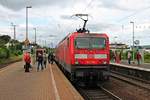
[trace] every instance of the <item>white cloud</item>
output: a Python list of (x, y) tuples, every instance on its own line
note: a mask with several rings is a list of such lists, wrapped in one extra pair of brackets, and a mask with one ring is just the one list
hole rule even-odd
[[(115, 42), (114, 41), (113, 37), (116, 36), (118, 37), (118, 41), (125, 42), (129, 44), (132, 39), (132, 26), (129, 21), (133, 21), (135, 22), (135, 26), (148, 27), (150, 26), (148, 23), (150, 22), (149, 18), (150, 14), (150, 12), (149, 14), (150, 9), (148, 9), (150, 1), (148, 0), (100, 0), (64, 0), (31, 0), (33, 1), (27, 0), (28, 1), (22, 0), (12, 0), (8, 2), (8, 0), (3, 0), (1, 1), (0, 2), (0, 13), (1, 11), (0, 18), (0, 32), (4, 34), (9, 34), (13, 35), (10, 28), (10, 22), (12, 22), (18, 25), (17, 30), (17, 37), (20, 41), (25, 39), (25, 34), (26, 22), (25, 17), (26, 19), (26, 8), (25, 10), (26, 5), (32, 5), (32, 7), (29, 11), (29, 36), (32, 42), (33, 40), (34, 42), (34, 34), (33, 27), (37, 27), (37, 32), (38, 36), (45, 35), (41, 38), (50, 42), (48, 37), (47, 36), (51, 34), (55, 34), (57, 37), (57, 41), (61, 39), (67, 35), (69, 33), (75, 31), (77, 27), (78, 28), (83, 25), (83, 21), (77, 18), (71, 16), (76, 13), (88, 13), (90, 16), (87, 25), (90, 31), (101, 33), (102, 32), (108, 33), (110, 37), (111, 42)], [(148, 38), (150, 29), (148, 28), (137, 28), (139, 29), (135, 29), (135, 31), (136, 37), (140, 37), (142, 33), (143, 34)], [(140, 38), (140, 39), (143, 43), (140, 44), (148, 44), (148, 39)], [(122, 30), (122, 25), (124, 25), (124, 27)]]

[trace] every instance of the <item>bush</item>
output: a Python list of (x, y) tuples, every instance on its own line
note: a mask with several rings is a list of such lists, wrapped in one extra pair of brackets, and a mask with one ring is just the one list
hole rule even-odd
[(6, 55), (7, 53), (6, 58), (8, 58), (10, 57), (10, 52), (7, 48), (6, 51)]
[(22, 51), (20, 49), (18, 52), (18, 55), (22, 55)]
[(145, 54), (144, 52), (144, 59), (146, 63), (150, 63), (150, 53), (146, 52)]
[(0, 48), (0, 57), (1, 59), (8, 58), (10, 57), (10, 53), (8, 49), (4, 47), (2, 48)]

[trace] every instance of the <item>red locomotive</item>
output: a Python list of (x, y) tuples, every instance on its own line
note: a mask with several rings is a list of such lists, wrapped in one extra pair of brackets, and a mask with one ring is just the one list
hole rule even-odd
[(76, 82), (83, 81), (88, 83), (92, 81), (93, 82), (101, 82), (109, 79), (109, 61), (110, 57), (109, 50), (109, 39), (107, 35), (106, 34), (90, 33), (88, 31), (88, 34), (84, 27), (83, 28), (67, 36), (57, 45), (56, 50), (56, 55), (55, 53), (56, 58), (56, 62), (57, 62), (60, 64), (63, 71), (68, 74), (71, 80)]

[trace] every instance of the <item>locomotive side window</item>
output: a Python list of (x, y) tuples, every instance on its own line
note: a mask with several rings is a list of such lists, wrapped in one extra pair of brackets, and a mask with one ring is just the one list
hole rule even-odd
[(101, 48), (105, 48), (106, 43), (106, 39), (104, 38), (90, 37), (78, 37), (77, 39), (76, 37), (75, 43), (75, 47), (79, 49), (80, 48), (84, 48), (91, 49), (96, 48), (97, 49)]
[(67, 46), (69, 46), (69, 38), (67, 38)]

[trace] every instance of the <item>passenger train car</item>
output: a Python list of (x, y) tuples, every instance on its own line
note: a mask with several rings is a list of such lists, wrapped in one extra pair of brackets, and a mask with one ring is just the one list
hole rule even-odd
[(56, 51), (55, 55), (56, 59), (56, 62), (60, 64), (63, 71), (68, 74), (71, 80), (71, 81), (78, 82), (86, 82), (84, 83), (94, 82), (99, 83), (104, 82), (104, 81), (109, 79), (109, 62), (110, 57), (109, 48), (109, 39), (107, 35), (108, 34), (102, 33), (104, 34), (94, 33), (78, 32), (74, 32), (65, 37), (56, 47)]

